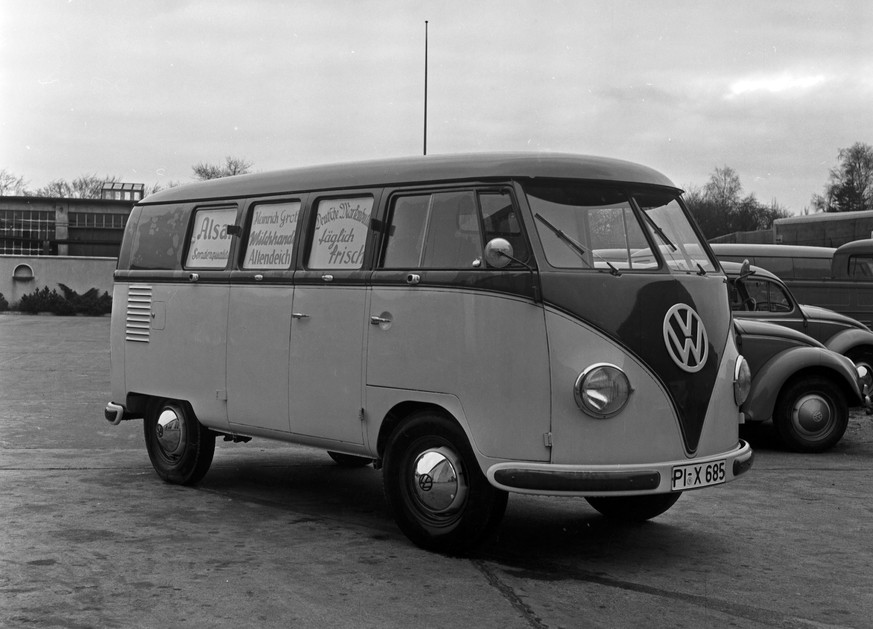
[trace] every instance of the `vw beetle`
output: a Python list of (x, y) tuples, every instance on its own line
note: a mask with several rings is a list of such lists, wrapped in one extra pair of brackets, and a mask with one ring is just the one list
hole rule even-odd
[(788, 449), (800, 452), (823, 452), (839, 442), (847, 428), (849, 407), (870, 406), (868, 393), (871, 382), (870, 370), (863, 366), (857, 366), (847, 357), (830, 350), (820, 342), (802, 333), (785, 326), (758, 320), (735, 318), (734, 323), (738, 348), (748, 363), (752, 377), (751, 390), (741, 409), (745, 422), (762, 422), (772, 419), (779, 440)]
[(869, 372), (873, 373), (873, 332), (866, 325), (852, 318), (822, 307), (799, 304), (787, 286), (774, 274), (760, 267), (749, 265), (747, 260), (743, 264), (722, 261), (721, 264), (728, 278), (730, 304), (735, 318), (750, 319), (775, 323), (803, 333), (824, 344), (828, 349), (847, 356), (856, 364), (865, 366)]

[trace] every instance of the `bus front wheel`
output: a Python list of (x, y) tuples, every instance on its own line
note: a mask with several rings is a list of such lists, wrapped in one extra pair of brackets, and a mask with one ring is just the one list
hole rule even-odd
[(412, 416), (392, 433), (386, 446), (383, 469), (385, 493), (398, 526), (411, 541), (424, 549), (451, 554), (462, 553), (484, 540), (499, 524), (507, 505), (507, 493), (490, 485), (480, 469), (464, 432), (456, 423), (437, 413), (422, 412)]
[(146, 446), (151, 462), (158, 476), (168, 483), (190, 485), (197, 483), (207, 472), (213, 459), (215, 444), (215, 434), (198, 422), (188, 403), (169, 400), (161, 400), (153, 406), (143, 421)]
[(674, 492), (672, 493), (635, 496), (591, 497), (585, 498), (591, 506), (603, 515), (610, 519), (634, 522), (640, 522), (648, 520), (664, 513), (677, 502), (682, 492)]

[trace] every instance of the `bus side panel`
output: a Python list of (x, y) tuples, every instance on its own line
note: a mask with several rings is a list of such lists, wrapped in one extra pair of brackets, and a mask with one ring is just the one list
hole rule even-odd
[(289, 356), (293, 285), (279, 285), (262, 286), (231, 285), (228, 327), (228, 365), (227, 369), (228, 419), (232, 425), (261, 427), (286, 433), (290, 432), (289, 417)]
[(132, 306), (142, 310), (147, 302), (151, 321), (144, 337), (137, 334), (138, 340), (125, 340), (125, 378), (128, 391), (190, 402), (198, 419), (206, 426), (227, 429), (226, 380), (228, 293), (228, 284), (166, 283), (130, 285), (128, 297), (128, 311)]
[[(646, 369), (613, 341), (591, 328), (558, 312), (546, 309), (553, 380), (552, 464), (617, 464), (659, 462), (686, 458), (678, 419), (664, 389)], [(574, 388), (578, 376), (587, 368), (598, 363), (607, 363), (617, 366), (627, 374), (633, 391), (625, 408), (615, 416), (605, 419), (592, 417), (581, 410), (575, 401)]]
[[(372, 288), (370, 315), (391, 319), (390, 324), (369, 325), (367, 362), (368, 408), (374, 387), (393, 388), (396, 393), (396, 403), (411, 399), (415, 392), (441, 393), (457, 397), (469, 423), (467, 429), (474, 447), (486, 457), (547, 462), (550, 453), (544, 442), (550, 427), (548, 350), (542, 308), (530, 301), (490, 292), (402, 286)], [(375, 436), (370, 434), (370, 443), (375, 443)], [(407, 396), (402, 389), (412, 390)]]

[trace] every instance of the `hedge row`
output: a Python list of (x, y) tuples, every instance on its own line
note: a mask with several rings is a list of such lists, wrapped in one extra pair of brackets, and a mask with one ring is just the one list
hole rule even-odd
[(61, 294), (54, 289), (49, 290), (48, 286), (36, 290), (32, 293), (22, 296), (19, 302), (10, 305), (0, 292), (0, 311), (13, 310), (31, 314), (46, 312), (64, 316), (84, 315), (91, 316), (100, 316), (111, 312), (112, 300), (110, 295), (104, 291), (101, 295), (98, 289), (92, 288), (81, 295), (63, 284), (59, 284)]

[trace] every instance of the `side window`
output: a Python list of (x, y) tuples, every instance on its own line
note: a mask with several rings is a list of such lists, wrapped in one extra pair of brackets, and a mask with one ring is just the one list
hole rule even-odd
[(365, 247), (374, 198), (367, 196), (319, 200), (316, 208), (314, 229), (307, 267), (313, 269), (358, 269), (362, 267)]
[(751, 301), (747, 302), (745, 310), (753, 310), (761, 312), (789, 312), (791, 309), (791, 304), (782, 287), (768, 280), (756, 280), (748, 278), (744, 281), (744, 285)]
[(235, 207), (196, 209), (193, 218), (193, 226), (185, 264), (185, 268), (208, 269), (222, 269), (226, 268), (231, 246), (232, 236), (228, 233), (227, 226), (235, 224), (237, 211)]
[(439, 193), (433, 195), (431, 216), (429, 222), (426, 236), (422, 268), (473, 269), (475, 262), (482, 258), (482, 246), (479, 222), (474, 195), (472, 191)]
[(486, 243), (494, 238), (503, 238), (511, 244), (513, 249), (513, 257), (522, 261), (527, 261), (529, 254), (526, 240), (509, 194), (505, 192), (501, 193), (480, 193), (479, 198), (482, 211), (482, 219)]
[(873, 277), (873, 257), (861, 255), (859, 256), (851, 256), (849, 262), (849, 273), (851, 278), (869, 280)]
[(245, 269), (289, 269), (293, 259), (293, 249), (299, 213), (301, 205), (300, 200), (291, 202), (262, 204), (255, 205), (252, 209), (251, 223), (246, 251), (242, 266)]
[(405, 196), (396, 198), (393, 205), (390, 233), (383, 257), (382, 266), (386, 268), (416, 268), (420, 266), (425, 232), (430, 205), (431, 195), (419, 195), (417, 196)]
[(401, 196), (393, 200), (388, 236), (380, 267), (388, 268), (474, 269), (480, 266), (483, 253), (483, 248), (479, 213), (475, 193), (471, 191), (453, 191), (419, 195)]
[(127, 236), (124, 242), (130, 241), (129, 268), (133, 270), (181, 270), (181, 250), (183, 246), (188, 213), (176, 205), (135, 208), (127, 227)]

